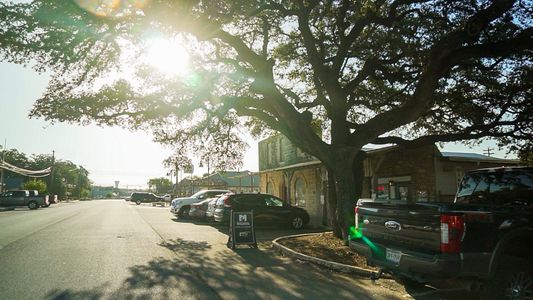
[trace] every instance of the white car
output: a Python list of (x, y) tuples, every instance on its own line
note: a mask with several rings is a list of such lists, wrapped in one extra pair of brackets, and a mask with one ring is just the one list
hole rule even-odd
[(171, 205), (171, 212), (177, 215), (181, 218), (187, 217), (190, 209), (190, 205), (215, 196), (231, 192), (230, 190), (203, 190), (196, 193), (189, 197), (180, 198), (176, 198), (172, 200)]

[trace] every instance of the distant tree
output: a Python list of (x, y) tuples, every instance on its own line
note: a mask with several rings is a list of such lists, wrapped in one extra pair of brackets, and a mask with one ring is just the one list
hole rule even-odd
[(521, 164), (528, 166), (533, 166), (533, 143), (529, 143), (524, 147), (522, 149), (518, 150), (518, 156), (520, 160)]
[(172, 191), (172, 182), (167, 178), (161, 177), (159, 178), (153, 178), (148, 181), (148, 185), (151, 190), (154, 189), (155, 193), (160, 194), (164, 193), (168, 193)]
[(166, 168), (170, 170), (169, 175), (176, 175), (176, 172), (180, 170), (184, 172), (185, 173), (192, 173), (193, 171), (193, 165), (192, 161), (186, 154), (178, 152), (169, 157), (164, 160), (163, 161), (163, 166)]
[(41, 180), (32, 180), (25, 182), (22, 187), (23, 189), (32, 190), (37, 190), (39, 194), (46, 194), (47, 192), (47, 186), (45, 182)]
[[(50, 193), (58, 195), (58, 197), (63, 198), (67, 196), (77, 198), (83, 194), (87, 194), (90, 189), (91, 184), (89, 178), (89, 172), (81, 166), (78, 166), (71, 161), (57, 160), (53, 160), (52, 155), (44, 154), (32, 155), (31, 166), (35, 168), (45, 168), (52, 165), (53, 179), (48, 189)], [(50, 178), (47, 178), (48, 182), (50, 182)]]
[[(15, 149), (9, 149), (4, 152), (5, 161), (10, 164), (21, 168), (27, 169), (31, 168), (31, 165), (29, 160), (25, 154)], [(20, 177), (24, 177), (22, 175), (9, 171), (5, 170), (4, 173), (4, 178)], [(2, 152), (0, 152), (0, 161), (2, 158)]]
[[(8, 61), (23, 64), (35, 63), (37, 71), (49, 70), (52, 74), (48, 89), (36, 103), (30, 115), (54, 121), (116, 125), (137, 129), (153, 129), (156, 140), (190, 150), (206, 149), (213, 161), (239, 161), (244, 145), (241, 139), (245, 129), (259, 137), (274, 131), (282, 133), (302, 150), (318, 158), (327, 167), (331, 193), (327, 203), (335, 234), (347, 237), (355, 203), (362, 190), (364, 153), (361, 148), (367, 144), (396, 144), (408, 147), (450, 141), (476, 142), (485, 137), (496, 139), (503, 145), (522, 145), (532, 139), (533, 115), (531, 82), (533, 35), (530, 1), (506, 0), (481, 1), (447, 0), (340, 0), (336, 1), (296, 0), (140, 1), (134, 5), (110, 5), (108, 1), (35, 0), (29, 3), (0, 3), (0, 56)], [(143, 55), (153, 43), (153, 32), (180, 41), (191, 57), (190, 74), (176, 77), (164, 76), (143, 64)]]

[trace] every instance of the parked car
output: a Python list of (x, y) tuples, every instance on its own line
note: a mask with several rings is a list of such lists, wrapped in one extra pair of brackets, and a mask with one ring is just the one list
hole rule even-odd
[(218, 195), (212, 198), (209, 198), (210, 201), (208, 203), (208, 208), (207, 208), (205, 216), (206, 216), (206, 220), (211, 221), (211, 222), (214, 221), (214, 213), (216, 206), (217, 200), (223, 195)]
[(164, 201), (164, 199), (152, 193), (142, 192), (133, 192), (130, 197), (130, 201), (135, 202), (138, 206), (142, 203), (151, 203), (160, 202)]
[(285, 227), (290, 227), (294, 229), (301, 229), (309, 223), (309, 215), (304, 209), (292, 206), (280, 199), (272, 195), (267, 194), (245, 193), (240, 194), (227, 194), (222, 196), (218, 199), (214, 213), (214, 221), (219, 222), (228, 223), (231, 210), (244, 211), (248, 211), (253, 210), (254, 216), (254, 223), (257, 225), (277, 225)]
[(180, 198), (176, 198), (172, 200), (171, 205), (171, 212), (175, 214), (179, 217), (184, 218), (188, 217), (191, 204), (199, 202), (208, 198), (211, 198), (215, 196), (220, 194), (229, 193), (229, 190), (203, 190), (196, 193), (189, 197)]
[(169, 202), (170, 203), (172, 199), (171, 200), (172, 196), (170, 194), (166, 194), (161, 197), (163, 198), (165, 202)]
[(533, 167), (514, 167), (475, 170), (467, 173), (462, 180), (453, 203), (419, 203), (400, 201), (382, 201), (367, 199), (359, 199), (355, 212), (356, 227), (355, 236), (349, 243), (350, 247), (367, 258), (369, 264), (391, 274), (404, 283), (416, 285), (439, 279), (455, 279), (467, 286), (481, 286), (483, 290), (488, 291), (490, 299), (525, 299), (533, 294)]
[[(48, 197), (45, 197), (45, 203), (40, 207), (45, 207), (43, 208), (49, 207), (52, 202), (50, 198), (50, 196), (46, 196)], [(39, 192), (36, 190), (28, 190), (30, 198), (31, 197), (37, 197), (39, 196)], [(55, 203), (54, 201), (53, 203)]]
[(26, 206), (31, 209), (36, 209), (40, 207), (47, 207), (49, 204), (48, 195), (38, 195), (38, 192), (33, 190), (10, 190), (12, 191), (7, 191), (0, 195), (0, 206)]
[(199, 202), (191, 204), (191, 207), (189, 212), (189, 216), (194, 219), (203, 220), (207, 219), (206, 218), (206, 212), (208, 207), (208, 203), (213, 199), (209, 198)]

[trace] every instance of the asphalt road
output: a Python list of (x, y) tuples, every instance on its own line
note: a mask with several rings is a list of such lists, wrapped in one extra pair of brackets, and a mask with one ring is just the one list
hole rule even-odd
[[(402, 287), (387, 279), (373, 282), (369, 279), (335, 273), (304, 263), (281, 257), (264, 244), (258, 249), (244, 247), (233, 252), (226, 247), (227, 236), (225, 227), (216, 227), (206, 224), (176, 220), (167, 208), (144, 205), (139, 206), (120, 200), (100, 200), (84, 202), (63, 203), (39, 210), (18, 209), (14, 211), (0, 212), (0, 299), (243, 299), (407, 299), (412, 297)], [(270, 229), (258, 231), (257, 237), (263, 241), (294, 232)]]

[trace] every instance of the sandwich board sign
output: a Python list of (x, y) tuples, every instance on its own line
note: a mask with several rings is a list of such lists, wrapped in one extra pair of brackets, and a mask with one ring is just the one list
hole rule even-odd
[(255, 233), (253, 211), (241, 212), (236, 212), (232, 210), (230, 220), (230, 229), (228, 243), (228, 247), (234, 250), (237, 245), (249, 245), (253, 247), (257, 248), (257, 245)]

